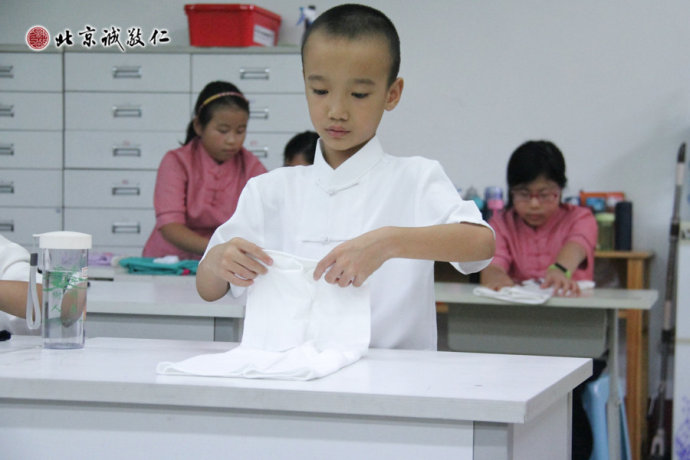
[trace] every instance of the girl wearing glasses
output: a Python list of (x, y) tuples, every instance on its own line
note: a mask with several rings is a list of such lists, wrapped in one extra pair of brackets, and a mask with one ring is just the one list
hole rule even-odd
[(494, 258), (490, 265), (480, 273), (480, 283), (495, 290), (531, 279), (543, 279), (542, 288), (553, 287), (556, 294), (565, 295), (579, 295), (577, 280), (593, 280), (594, 251), (597, 239), (597, 226), (594, 216), (588, 208), (561, 203), (561, 195), (567, 181), (565, 173), (566, 166), (562, 152), (550, 141), (529, 141), (519, 146), (513, 153), (507, 166), (507, 181), (510, 192), (506, 209), (495, 214), (489, 222), (496, 234), (496, 248)]

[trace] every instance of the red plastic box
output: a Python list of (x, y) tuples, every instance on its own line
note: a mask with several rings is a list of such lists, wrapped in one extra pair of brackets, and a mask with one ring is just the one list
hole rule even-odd
[(279, 27), (281, 23), (281, 17), (272, 12), (250, 4), (187, 4), (184, 8), (188, 18), (190, 42), (191, 46), (208, 47), (220, 46), (225, 47), (272, 46), (277, 45)]

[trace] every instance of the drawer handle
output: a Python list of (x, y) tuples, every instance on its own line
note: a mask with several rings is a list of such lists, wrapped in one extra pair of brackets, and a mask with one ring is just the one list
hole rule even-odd
[(13, 70), (13, 66), (11, 65), (0, 65), (0, 78), (14, 78)]
[(14, 105), (0, 105), (0, 117), (14, 117)]
[(270, 74), (270, 68), (240, 68), (240, 80), (269, 80)]
[(15, 188), (14, 190), (14, 185), (11, 181), (10, 183), (0, 183), (0, 193), (5, 194), (14, 194)]
[(114, 234), (139, 234), (141, 231), (140, 225), (137, 221), (137, 223), (120, 222), (120, 223), (116, 222), (112, 224), (111, 231)]
[(14, 144), (0, 144), (0, 156), (13, 156), (14, 154)]
[(252, 119), (259, 119), (268, 120), (269, 118), (269, 108), (263, 108), (265, 109), (255, 110), (250, 110), (250, 114), (249, 118)]
[(14, 232), (14, 221), (0, 221), (0, 232)]
[(269, 154), (269, 147), (262, 147), (264, 148), (250, 149), (250, 152), (254, 155), (259, 158), (267, 158)]
[(140, 106), (113, 106), (113, 118), (142, 118), (142, 110)]
[(141, 157), (141, 149), (138, 147), (113, 147), (112, 151), (113, 157)]
[(140, 187), (135, 187), (117, 186), (112, 188), (112, 196), (136, 196), (140, 195)]
[(112, 77), (116, 79), (121, 78), (142, 78), (142, 70), (141, 66), (114, 66), (112, 69)]

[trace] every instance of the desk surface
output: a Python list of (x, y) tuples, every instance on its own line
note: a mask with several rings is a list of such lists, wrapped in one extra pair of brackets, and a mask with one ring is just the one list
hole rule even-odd
[(228, 296), (213, 302), (207, 302), (200, 298), (196, 290), (194, 277), (163, 277), (159, 276), (147, 281), (143, 280), (133, 281), (90, 281), (90, 286), (87, 292), (87, 312), (109, 314), (185, 316), (229, 318), (240, 318), (244, 316), (244, 297), (235, 298)]
[(440, 302), (463, 304), (486, 305), (515, 305), (523, 308), (536, 307), (579, 308), (604, 309), (626, 309), (649, 310), (654, 304), (658, 297), (658, 291), (646, 289), (633, 290), (606, 288), (597, 288), (583, 292), (581, 296), (575, 297), (552, 297), (543, 305), (530, 305), (505, 302), (494, 298), (478, 296), (472, 293), (477, 284), (461, 283), (437, 282), (435, 286), (436, 300)]
[(0, 399), (19, 399), (182, 406), (287, 411), (355, 415), (386, 416), (451, 420), (470, 420), (504, 423), (523, 423), (531, 420), (591, 375), (590, 359), (399, 350), (370, 350), (368, 355), (356, 363), (324, 378), (307, 382), (156, 375), (157, 362), (182, 360), (199, 354), (227, 351), (236, 343), (100, 338), (87, 340), (85, 348), (80, 350), (43, 350), (38, 337), (17, 337), (0, 344)]

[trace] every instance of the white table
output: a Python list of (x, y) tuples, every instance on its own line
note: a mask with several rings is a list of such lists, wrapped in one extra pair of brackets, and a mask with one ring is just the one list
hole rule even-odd
[(145, 276), (136, 279), (132, 276), (116, 281), (103, 281), (91, 280), (87, 293), (87, 319), (85, 325), (87, 337), (111, 336), (135, 338), (149, 338), (217, 341), (240, 341), (245, 299), (228, 296), (214, 302), (207, 302), (200, 298), (195, 288), (195, 277), (173, 276)]
[(391, 350), (372, 350), (362, 360), (323, 379), (305, 382), (155, 375), (157, 362), (181, 360), (198, 354), (224, 351), (235, 345), (230, 343), (106, 338), (87, 339), (84, 350), (43, 350), (37, 337), (16, 337), (0, 344), (0, 441), (3, 457), (27, 459), (214, 458), (259, 458), (346, 459), (361, 458), (511, 460), (570, 460), (570, 414), (572, 389), (591, 375), (591, 359), (576, 358)]
[(657, 290), (597, 289), (586, 291), (579, 297), (552, 297), (544, 305), (528, 305), (504, 302), (493, 298), (476, 296), (472, 293), (476, 285), (465, 283), (435, 283), (436, 301), (449, 303), (448, 332), (449, 349), (463, 351), (505, 353), (526, 353), (542, 355), (578, 356), (597, 357), (608, 348), (609, 356), (610, 391), (607, 407), (608, 428), (609, 446), (609, 457), (615, 459), (620, 458), (620, 410), (621, 400), (618, 389), (618, 309), (649, 310), (658, 299)]

